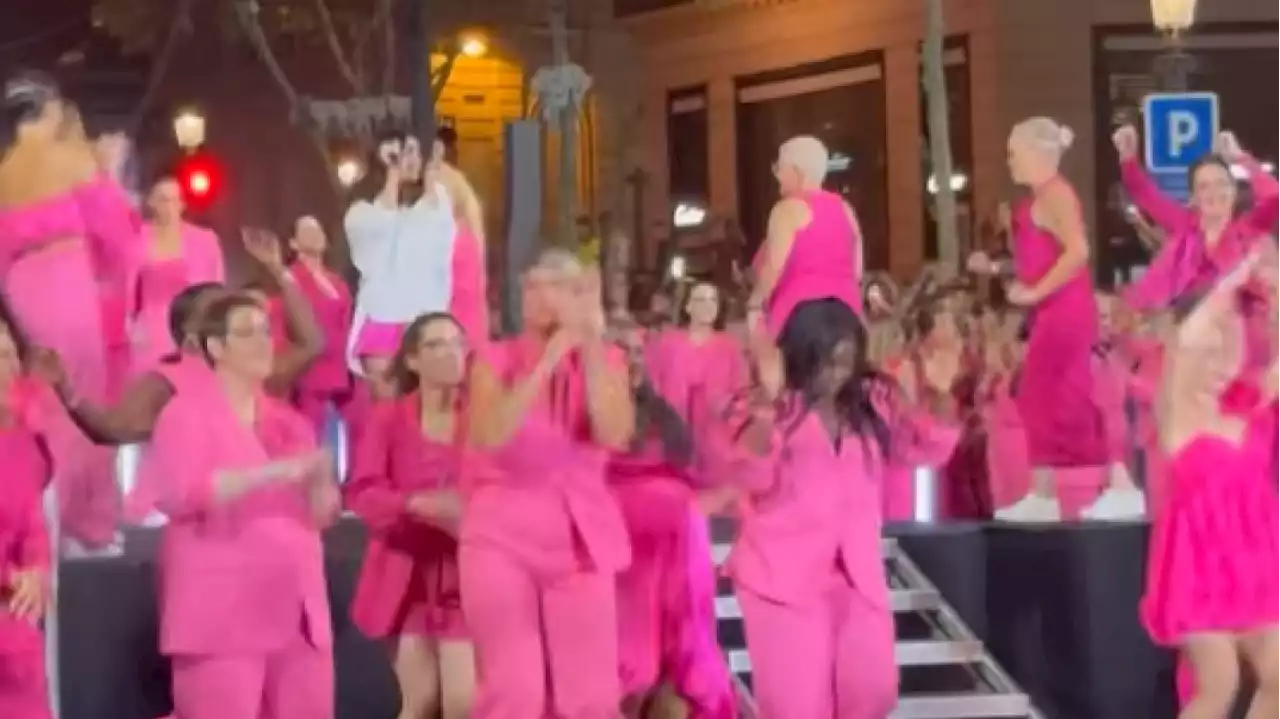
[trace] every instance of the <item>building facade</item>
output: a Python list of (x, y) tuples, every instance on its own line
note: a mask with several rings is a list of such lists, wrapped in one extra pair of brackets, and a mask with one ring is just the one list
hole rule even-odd
[[(779, 142), (801, 132), (821, 136), (833, 152), (829, 185), (849, 197), (863, 221), (868, 265), (903, 275), (913, 272), (933, 254), (920, 56), (926, 0), (615, 0), (615, 12), (635, 36), (643, 67), (643, 154), (650, 187), (644, 213), (655, 223), (668, 217), (673, 203), (688, 198), (707, 201), (713, 212), (737, 218), (748, 236), (758, 242), (775, 193), (769, 168)], [(1114, 159), (1108, 138), (1113, 124), (1141, 86), (1161, 45), (1150, 25), (1150, 0), (946, 0), (945, 68), (949, 87), (952, 147), (964, 236), (1015, 191), (1007, 179), (1005, 142), (1010, 127), (1025, 116), (1048, 115), (1072, 127), (1077, 137), (1063, 168), (1080, 193), (1090, 225), (1108, 236), (1119, 216), (1111, 201)], [(1271, 0), (1219, 0), (1201, 3), (1187, 49), (1201, 62), (1192, 89), (1217, 91), (1223, 100), (1223, 126), (1239, 123), (1242, 140), (1262, 156), (1275, 159), (1277, 115), (1275, 95), (1277, 5)], [(1240, 68), (1254, 66), (1259, 74), (1242, 78)], [(1109, 262), (1104, 245), (1098, 262)]]

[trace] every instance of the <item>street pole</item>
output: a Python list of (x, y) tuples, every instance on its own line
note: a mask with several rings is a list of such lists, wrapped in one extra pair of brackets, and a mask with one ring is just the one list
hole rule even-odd
[(429, 153), (436, 134), (434, 100), (432, 89), (431, 58), (431, 39), (434, 31), (426, 0), (408, 0), (407, 24), (409, 35), (404, 46), (409, 65), (410, 89), (410, 114), (413, 134), (418, 138), (424, 153)]
[(938, 245), (938, 260), (946, 273), (955, 273), (960, 271), (959, 243), (955, 194), (950, 183), (954, 174), (950, 141), (948, 100), (944, 64), (945, 21), (943, 11), (943, 0), (926, 0), (926, 25), (922, 56), (923, 71), (922, 81), (925, 90), (929, 149), (931, 157), (930, 163), (937, 191), (933, 199)]

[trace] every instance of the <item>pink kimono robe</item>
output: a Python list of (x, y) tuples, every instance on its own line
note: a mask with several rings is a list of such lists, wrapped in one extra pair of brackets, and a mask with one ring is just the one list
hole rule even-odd
[(314, 435), (304, 419), (288, 406), (264, 395), (259, 398), (255, 426), (244, 426), (234, 414), (225, 394), (212, 387), (179, 392), (167, 405), (156, 426), (149, 451), (160, 483), (158, 508), (171, 518), (163, 530), (158, 560), (161, 652), (172, 658), (175, 715), (184, 719), (324, 719), (334, 714), (332, 641), (320, 529), (304, 485), (288, 483), (262, 486), (224, 504), (215, 500), (215, 485), (219, 472), (249, 469), (316, 450)]
[[(885, 719), (897, 703), (898, 676), (894, 653), (894, 625), (881, 548), (880, 485), (884, 478), (885, 460), (874, 443), (846, 433), (837, 448), (816, 413), (776, 420), (769, 456), (759, 456), (727, 439), (718, 447), (749, 495), (728, 565), (742, 609), (754, 690), (760, 716), (772, 719), (808, 719), (838, 716), (844, 719)], [(892, 408), (886, 414), (891, 429), (893, 461), (909, 466), (950, 452), (958, 440), (959, 430)]]
[(451, 640), (467, 637), (462, 612), (455, 536), (406, 513), (408, 500), (417, 492), (455, 489), (461, 465), (463, 442), (439, 443), (423, 436), (420, 417), (420, 396), (417, 392), (375, 406), (356, 446), (350, 477), (344, 488), (345, 504), (369, 526), (369, 537), (351, 608), (352, 622), (368, 637), (382, 638), (412, 635)]
[[(480, 683), (473, 716), (477, 719), (541, 719), (548, 715), (602, 719), (616, 718), (621, 698), (618, 672), (616, 576), (631, 560), (625, 523), (604, 479), (608, 453), (591, 439), (581, 358), (574, 352), (563, 359), (525, 417), (524, 423), (506, 445), (475, 460), (464, 472), (465, 512), (462, 524), (459, 555), (463, 607), (475, 645)], [(543, 350), (528, 337), (491, 344), (478, 361), (488, 362), (499, 379), (507, 385), (530, 370)]]
[(42, 507), (42, 494), (52, 469), (47, 448), (39, 432), (45, 408), (52, 409), (53, 405), (39, 401), (43, 395), (56, 402), (48, 391), (40, 392), (22, 379), (9, 389), (14, 415), (12, 425), (0, 429), (0, 454), (4, 459), (4, 471), (0, 483), (0, 715), (9, 719), (46, 719), (50, 717), (45, 670), (44, 637), (39, 624), (15, 617), (9, 611), (11, 572), (34, 569), (49, 572), (51, 568), (49, 539)]
[[(131, 297), (133, 332), (133, 370), (135, 374), (150, 370), (163, 358), (176, 350), (168, 323), (169, 311), (172, 300), (189, 285), (211, 282), (220, 283), (225, 281), (224, 259), (218, 237), (210, 230), (183, 221), (180, 228), (181, 251), (177, 256), (158, 260), (148, 258), (140, 268)], [(142, 230), (143, 247), (150, 247), (154, 240), (154, 227), (148, 223)]]

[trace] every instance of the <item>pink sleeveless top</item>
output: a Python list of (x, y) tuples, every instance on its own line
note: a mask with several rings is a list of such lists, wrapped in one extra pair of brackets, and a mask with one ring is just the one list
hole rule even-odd
[[(810, 212), (810, 222), (796, 233), (793, 246), (771, 295), (765, 303), (766, 326), (773, 335), (779, 334), (796, 305), (806, 301), (831, 298), (842, 300), (857, 313), (862, 314), (861, 280), (855, 268), (861, 265), (862, 241), (859, 228), (849, 222), (842, 196), (832, 192), (818, 189), (802, 198)], [(762, 256), (759, 252), (754, 264), (758, 267)]]
[[(1015, 276), (1020, 283), (1029, 286), (1037, 284), (1057, 262), (1062, 252), (1058, 239), (1052, 233), (1036, 224), (1032, 212), (1032, 200), (1028, 198), (1017, 205), (1014, 211), (1013, 251)], [(1085, 323), (1093, 327), (1096, 336), (1096, 305), (1088, 267), (1084, 267), (1070, 280), (1030, 310), (1037, 322), (1044, 315), (1067, 319), (1069, 324)]]
[[(323, 350), (297, 382), (297, 389), (316, 394), (345, 391), (351, 387), (351, 377), (346, 363), (345, 342), (350, 330), (353, 313), (352, 299), (347, 283), (336, 273), (324, 268), (324, 276), (335, 292), (331, 295), (309, 268), (296, 262), (289, 271), (298, 288), (308, 301), (324, 339)], [(273, 334), (277, 339), (277, 344), (288, 341), (282, 302), (272, 301)]]

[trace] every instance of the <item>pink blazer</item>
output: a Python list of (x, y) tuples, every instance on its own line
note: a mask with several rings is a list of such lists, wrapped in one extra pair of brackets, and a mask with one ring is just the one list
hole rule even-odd
[[(356, 445), (350, 475), (343, 492), (347, 507), (358, 515), (369, 528), (368, 542), (351, 610), (353, 622), (369, 637), (385, 637), (392, 632), (415, 572), (425, 571), (422, 562), (445, 553), (453, 556), (458, 548), (453, 536), (405, 513), (407, 502), (414, 493), (455, 487), (461, 465), (462, 443), (440, 444), (423, 437), (420, 426), (420, 396), (416, 392), (395, 401), (376, 404)], [(459, 587), (455, 564), (449, 576), (441, 579), (455, 594)]]
[[(603, 573), (624, 569), (630, 562), (630, 548), (621, 513), (606, 484), (605, 473), (608, 451), (592, 443), (585, 404), (585, 380), (578, 355), (570, 353), (559, 366), (512, 439), (500, 449), (469, 460), (463, 475), (466, 503), (460, 541), (503, 550), (533, 570), (553, 574), (580, 571), (584, 552), (590, 566)], [(525, 337), (491, 344), (483, 354), (499, 378), (509, 384), (528, 370), (540, 355), (540, 348)], [(615, 353), (612, 358), (621, 366), (623, 358)]]
[(864, 443), (856, 436), (846, 436), (838, 452), (816, 414), (809, 413), (798, 421), (781, 419), (772, 436), (772, 454), (760, 458), (744, 448), (726, 447), (748, 494), (739, 533), (729, 560), (729, 572), (737, 584), (773, 601), (800, 604), (812, 601), (814, 587), (824, 586), (833, 569), (833, 559), (839, 558), (844, 577), (870, 604), (887, 608), (889, 598), (881, 551), (881, 487), (888, 465), (915, 466), (945, 461), (958, 441), (960, 431), (905, 412), (890, 412), (892, 458), (887, 463), (872, 442)]
[(351, 387), (352, 379), (346, 364), (345, 345), (350, 331), (353, 309), (352, 298), (346, 282), (336, 273), (325, 269), (324, 276), (337, 293), (332, 295), (322, 288), (314, 274), (304, 265), (297, 263), (289, 270), (302, 294), (307, 298), (324, 338), (324, 349), (297, 382), (297, 391), (319, 394), (325, 394), (344, 391)]
[(48, 451), (39, 433), (40, 420), (32, 416), (31, 405), (27, 400), (25, 387), (19, 386), (12, 389), (16, 417), (12, 425), (0, 430), (0, 456), (4, 457), (4, 471), (0, 478), (0, 655), (39, 653), (42, 647), (42, 636), (37, 626), (10, 615), (7, 608), (10, 597), (10, 582), (13, 572), (35, 568), (48, 570), (50, 563), (50, 545), (42, 507), (42, 492), (48, 481), (52, 470)]
[(296, 485), (261, 488), (222, 505), (214, 502), (214, 480), (219, 471), (252, 468), (315, 449), (314, 433), (308, 423), (287, 405), (265, 396), (259, 398), (257, 423), (249, 428), (237, 420), (224, 395), (210, 391), (182, 391), (169, 402), (158, 420), (149, 450), (158, 481), (158, 506), (171, 520), (163, 530), (159, 556), (160, 649), (167, 655), (260, 654), (280, 650), (296, 640), (300, 626), (315, 647), (329, 647), (331, 636), (320, 529), (313, 520), (303, 489)]

